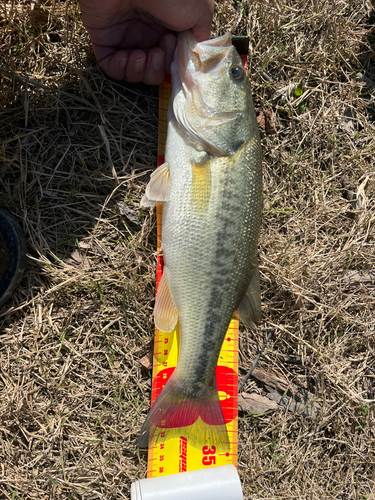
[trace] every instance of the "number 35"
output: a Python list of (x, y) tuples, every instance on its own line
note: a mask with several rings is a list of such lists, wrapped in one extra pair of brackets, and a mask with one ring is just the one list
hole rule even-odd
[(216, 457), (214, 455), (216, 451), (216, 447), (214, 446), (213, 445), (210, 449), (207, 445), (202, 448), (202, 452), (205, 456), (202, 459), (202, 464), (206, 466), (213, 465), (215, 465), (216, 461)]

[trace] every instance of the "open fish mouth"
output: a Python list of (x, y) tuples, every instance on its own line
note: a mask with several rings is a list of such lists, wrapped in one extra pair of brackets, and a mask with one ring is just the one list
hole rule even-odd
[(232, 53), (235, 50), (231, 43), (231, 36), (228, 34), (209, 40), (206, 42), (197, 43), (194, 37), (190, 31), (179, 33), (177, 50), (178, 56), (178, 79), (185, 94), (190, 94), (196, 113), (203, 118), (209, 118), (217, 120), (227, 120), (239, 118), (238, 113), (219, 111), (208, 104), (204, 98), (200, 83), (199, 75), (203, 75), (211, 81), (221, 76), (226, 69), (226, 60)]
[(229, 33), (225, 35), (211, 39), (201, 43), (197, 43), (194, 37), (190, 31), (186, 31), (178, 34), (178, 51), (179, 71), (180, 75), (183, 79), (189, 72), (189, 66), (196, 71), (214, 70), (215, 66), (219, 65), (231, 52), (235, 50), (231, 43), (231, 36)]

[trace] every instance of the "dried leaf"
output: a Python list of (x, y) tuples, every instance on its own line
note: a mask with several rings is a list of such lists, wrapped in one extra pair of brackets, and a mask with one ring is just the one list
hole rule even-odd
[(273, 411), (278, 409), (278, 404), (271, 400), (266, 397), (253, 393), (251, 394), (243, 393), (238, 396), (238, 404), (239, 410), (249, 413), (263, 414), (269, 411)]
[(152, 350), (150, 351), (139, 360), (140, 364), (147, 369), (148, 369), (152, 368), (153, 364), (153, 352)]
[(342, 277), (342, 281), (347, 284), (352, 286), (356, 286), (361, 284), (369, 286), (375, 286), (375, 270), (360, 271), (356, 270), (348, 270)]
[(80, 249), (87, 249), (91, 247), (91, 243), (83, 241), (80, 241), (79, 244)]
[(121, 215), (123, 215), (134, 224), (138, 226), (142, 225), (138, 215), (136, 212), (126, 205), (120, 202), (116, 204), (118, 205), (117, 206)]
[(74, 250), (71, 255), (72, 259), (74, 259), (76, 262), (81, 263), (83, 262), (83, 258), (79, 251), (78, 250)]
[(272, 119), (273, 111), (270, 109), (267, 110), (261, 109), (258, 114), (257, 119), (258, 125), (261, 130), (265, 131), (266, 134), (276, 134), (277, 132), (274, 121)]
[(83, 265), (85, 269), (89, 269), (91, 267), (89, 261), (86, 256), (81, 254), (78, 250), (74, 250), (71, 255), (71, 258), (69, 258), (65, 259), (65, 262), (71, 265), (76, 265), (76, 263), (81, 264), (83, 263)]
[(297, 401), (295, 397), (291, 396), (281, 395), (277, 390), (269, 388), (269, 392), (268, 397), (274, 401), (281, 406), (287, 409), (292, 412), (297, 413), (305, 417), (315, 420), (318, 416), (321, 411), (323, 404), (322, 400), (311, 393), (301, 388), (298, 388), (298, 394), (300, 401)]
[(284, 392), (284, 391), (288, 389), (289, 384), (287, 380), (283, 378), (278, 377), (275, 375), (265, 372), (257, 368), (253, 370), (252, 375), (254, 377), (260, 381), (273, 388), (278, 389)]

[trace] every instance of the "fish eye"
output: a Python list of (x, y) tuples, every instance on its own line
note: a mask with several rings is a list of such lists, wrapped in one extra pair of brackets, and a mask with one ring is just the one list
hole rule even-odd
[(233, 78), (233, 79), (238, 80), (243, 76), (244, 72), (243, 68), (242, 68), (239, 66), (232, 66), (230, 70), (230, 73)]

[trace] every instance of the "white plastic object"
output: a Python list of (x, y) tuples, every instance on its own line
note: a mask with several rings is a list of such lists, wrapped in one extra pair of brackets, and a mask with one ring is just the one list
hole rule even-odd
[(139, 480), (135, 482), (131, 485), (131, 500), (243, 500), (241, 485), (237, 471), (234, 465), (225, 465), (223, 466), (213, 467), (209, 468)]

